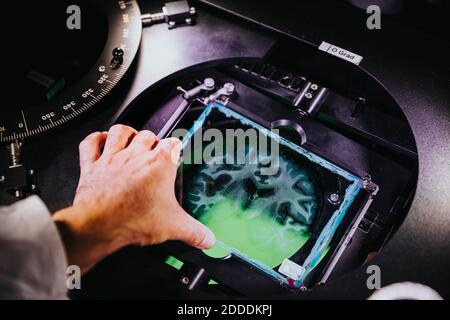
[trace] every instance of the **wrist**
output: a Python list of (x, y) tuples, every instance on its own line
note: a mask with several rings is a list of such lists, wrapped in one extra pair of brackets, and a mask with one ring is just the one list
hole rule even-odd
[(105, 257), (127, 244), (120, 240), (121, 237), (115, 237), (104, 230), (105, 223), (101, 221), (102, 214), (95, 210), (82, 206), (77, 205), (64, 209), (54, 214), (53, 220), (59, 232), (65, 247), (67, 259), (70, 265), (78, 265), (84, 274), (98, 262)]

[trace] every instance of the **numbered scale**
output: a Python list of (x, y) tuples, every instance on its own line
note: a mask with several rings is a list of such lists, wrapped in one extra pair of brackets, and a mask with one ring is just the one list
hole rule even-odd
[[(25, 39), (17, 39), (22, 37), (17, 36), (12, 40), (22, 42), (12, 49), (12, 57), (8, 58), (12, 65), (7, 89), (14, 92), (14, 98), (0, 109), (0, 143), (12, 142), (30, 137), (67, 123), (98, 104), (120, 81), (129, 68), (139, 48), (142, 29), (140, 10), (135, 0), (125, 1), (79, 0), (81, 1), (60, 1), (56, 5), (54, 1), (37, 2), (26, 10), (30, 16), (22, 19), (30, 23), (29, 29), (25, 28)], [(71, 30), (67, 26), (66, 19), (74, 19), (66, 9), (76, 4), (80, 9), (80, 30)], [(53, 21), (36, 21), (37, 16), (43, 16)]]

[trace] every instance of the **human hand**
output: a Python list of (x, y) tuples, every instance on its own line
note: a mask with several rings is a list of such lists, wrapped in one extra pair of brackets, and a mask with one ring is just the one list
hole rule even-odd
[(149, 131), (138, 132), (128, 126), (116, 125), (107, 133), (98, 132), (90, 135), (80, 145), (80, 165), (81, 171), (80, 180), (72, 207), (63, 210), (54, 214), (54, 220), (60, 230), (66, 249), (69, 263), (79, 265), (85, 272), (101, 259), (107, 255), (127, 245), (133, 244), (146, 245), (158, 244), (170, 240), (179, 240), (201, 249), (208, 249), (214, 245), (215, 238), (211, 231), (184, 211), (178, 203), (174, 188), (181, 144), (178, 139), (166, 139), (159, 141), (154, 134)]

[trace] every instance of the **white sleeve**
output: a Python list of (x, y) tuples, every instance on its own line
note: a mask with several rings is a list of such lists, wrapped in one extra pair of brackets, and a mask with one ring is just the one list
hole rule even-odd
[(66, 276), (67, 262), (63, 244), (55, 225), (52, 220), (50, 213), (42, 201), (38, 197), (34, 196), (10, 206), (0, 208), (0, 299), (67, 299)]

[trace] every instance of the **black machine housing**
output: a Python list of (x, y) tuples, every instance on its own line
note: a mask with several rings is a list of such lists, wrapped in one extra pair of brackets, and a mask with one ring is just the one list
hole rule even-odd
[[(263, 61), (222, 61), (211, 67), (199, 67), (183, 71), (176, 77), (167, 79), (138, 97), (119, 122), (162, 133), (161, 139), (171, 132), (166, 128), (178, 126), (189, 128), (204, 108), (198, 97), (186, 101), (176, 87), (182, 87), (188, 90), (200, 85), (206, 77), (216, 79), (216, 88), (226, 83), (233, 83), (236, 89), (234, 94), (225, 101), (230, 108), (270, 129), (282, 122), (281, 132), (284, 137), (360, 177), (376, 182), (380, 190), (378, 196), (373, 199), (377, 186), (373, 185), (358, 196), (334, 238), (331, 246), (332, 250), (308, 278), (301, 290), (306, 290), (345, 274), (365, 262), (372, 253), (379, 251), (405, 215), (415, 187), (417, 172), (417, 158), (414, 140), (406, 120), (388, 94), (374, 82), (360, 74), (354, 75), (363, 78), (374, 95), (362, 95), (345, 88), (333, 86), (333, 79), (322, 80), (318, 73), (313, 79), (309, 72), (296, 65), (289, 65), (284, 58), (285, 46), (292, 46), (292, 43), (279, 43)], [(282, 296), (290, 290), (233, 255), (222, 260), (210, 258), (200, 251), (178, 243), (171, 243), (160, 248), (148, 248), (148, 254), (156, 256), (162, 261), (173, 255), (184, 263), (180, 270), (175, 270), (174, 280), (192, 292), (203, 294), (224, 294), (233, 296), (255, 297)], [(148, 119), (143, 115), (149, 112), (148, 105), (160, 105)], [(328, 181), (326, 195), (338, 187)], [(212, 280), (219, 284), (211, 286), (207, 284)], [(389, 131), (383, 130), (386, 126), (396, 128)], [(339, 72), (339, 66), (334, 66), (335, 72)], [(307, 53), (296, 51), (297, 55)], [(183, 112), (177, 112), (182, 105)], [(371, 206), (366, 205), (370, 199)]]

